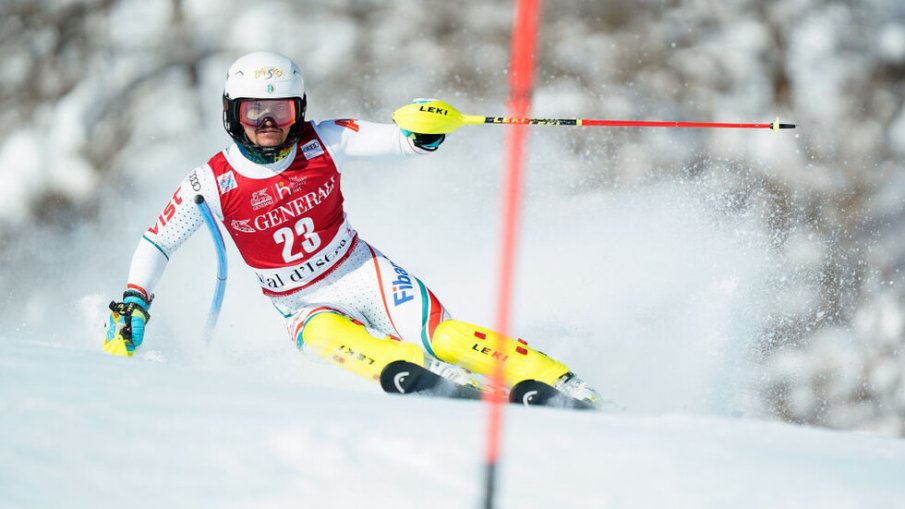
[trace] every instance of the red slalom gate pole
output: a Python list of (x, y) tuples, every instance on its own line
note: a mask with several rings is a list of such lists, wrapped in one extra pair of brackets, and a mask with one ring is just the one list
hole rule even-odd
[[(526, 124), (514, 124), (507, 133), (507, 166), (502, 188), (502, 207), (501, 248), (499, 262), (499, 283), (497, 305), (496, 329), (500, 335), (495, 350), (503, 351), (503, 337), (508, 335), (520, 206)], [(529, 113), (533, 88), (534, 59), (540, 12), (540, 0), (517, 0), (513, 27), (510, 60), (509, 100), (508, 109), (511, 117), (524, 117)], [(506, 401), (503, 390), (504, 380), (503, 360), (497, 360), (491, 378), (492, 389), (485, 398), (489, 405), (486, 459), (484, 509), (494, 508), (497, 468), (500, 452), (503, 407)]]

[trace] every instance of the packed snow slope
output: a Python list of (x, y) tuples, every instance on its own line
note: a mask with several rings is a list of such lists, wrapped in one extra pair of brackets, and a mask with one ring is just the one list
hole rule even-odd
[[(0, 403), (0, 506), (4, 508), (157, 508), (161, 507), (236, 508), (316, 507), (321, 508), (479, 508), (486, 410), (481, 403), (384, 395), (370, 386), (326, 387), (299, 380), (278, 381), (256, 373), (171, 364), (150, 358), (113, 358), (92, 350), (8, 338), (0, 342)], [(900, 506), (905, 497), (905, 441), (756, 421), (677, 414), (648, 415), (511, 407), (507, 408), (497, 503), (499, 508), (765, 508), (886, 508)]]
[[(477, 507), (481, 499), (486, 409), (476, 403), (392, 397), (340, 370), (299, 354), (230, 243), (230, 279), (221, 320), (210, 346), (199, 338), (215, 278), (214, 252), (203, 230), (172, 258), (157, 295), (139, 358), (109, 358), (100, 352), (107, 303), (121, 293), (134, 243), (189, 169), (186, 160), (203, 160), (200, 153), (173, 152), (134, 162), (141, 194), (103, 205), (123, 222), (81, 225), (67, 239), (49, 239), (42, 245), (66, 245), (67, 263), (49, 266), (58, 273), (52, 298), (37, 291), (23, 294), (28, 311), (2, 324), (0, 339), (0, 508), (91, 507), (394, 507)], [(772, 289), (795, 275), (775, 258), (759, 217), (733, 212), (716, 183), (671, 181), (590, 193), (573, 168), (560, 166), (555, 138), (535, 136), (525, 199), (513, 332), (568, 365), (627, 411), (611, 414), (515, 408), (507, 410), (499, 489), (499, 508), (600, 507), (789, 507), (804, 508), (891, 507), (905, 499), (905, 442), (763, 422), (756, 402), (762, 376), (755, 354), (765, 316), (781, 305)], [(501, 130), (452, 136), (439, 154), (414, 160), (350, 165), (343, 177), (347, 211), (364, 238), (429, 284), (456, 318), (492, 324), (498, 183), (495, 174)], [(476, 147), (489, 158), (478, 166), (470, 154)]]

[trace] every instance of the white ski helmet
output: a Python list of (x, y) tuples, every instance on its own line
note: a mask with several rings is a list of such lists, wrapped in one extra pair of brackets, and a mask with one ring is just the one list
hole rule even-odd
[[(306, 108), (306, 97), (303, 77), (299, 66), (288, 57), (272, 52), (261, 51), (248, 54), (237, 59), (228, 69), (223, 95), (223, 121), (225, 129), (234, 141), (256, 157), (257, 162), (272, 162), (299, 140), (301, 125), (304, 121)], [(295, 120), (289, 129), (288, 137), (282, 145), (275, 147), (263, 147), (253, 144), (247, 137), (239, 120), (239, 106), (243, 99), (283, 99), (286, 98), (295, 99)]]

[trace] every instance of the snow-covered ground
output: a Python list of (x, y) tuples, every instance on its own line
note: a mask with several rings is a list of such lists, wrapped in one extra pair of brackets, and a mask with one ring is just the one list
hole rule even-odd
[[(0, 508), (86, 507), (479, 507), (481, 498), (487, 410), (480, 403), (384, 396), (376, 387), (296, 352), (279, 320), (231, 252), (231, 277), (216, 339), (207, 347), (199, 338), (213, 286), (214, 256), (205, 232), (199, 234), (173, 260), (160, 287), (146, 343), (139, 358), (110, 358), (99, 352), (106, 303), (120, 290), (129, 253), (146, 220), (132, 216), (117, 229), (87, 225), (72, 237), (72, 257), (57, 297), (78, 305), (49, 307), (54, 302), (33, 297), (36, 304), (0, 334)], [(550, 409), (507, 408), (497, 507), (890, 508), (905, 500), (905, 441), (764, 422), (752, 403), (760, 372), (749, 354), (765, 313), (774, 307), (769, 285), (787, 276), (774, 260), (756, 219), (721, 213), (719, 191), (680, 183), (596, 192), (568, 192), (574, 182), (567, 169), (555, 171), (555, 138), (536, 136), (528, 178), (513, 331), (566, 362), (608, 396), (627, 407), (623, 413), (581, 413)], [(467, 149), (500, 144), (500, 131), (464, 132), (448, 141), (444, 153), (405, 163), (362, 163), (347, 168), (344, 183), (350, 216), (364, 237), (427, 281), (456, 316), (479, 323), (492, 323), (497, 177), (493, 158), (477, 166)], [(185, 163), (188, 153), (159, 155), (148, 164), (174, 168), (166, 178), (158, 172), (138, 199), (150, 217), (187, 168), (161, 164), (161, 157)]]
[[(478, 507), (481, 499), (486, 408), (477, 403), (392, 397), (342, 371), (299, 354), (286, 336), (281, 323), (230, 245), (230, 280), (219, 328), (211, 346), (199, 339), (215, 275), (212, 247), (203, 230), (174, 257), (159, 288), (142, 354), (134, 359), (109, 358), (99, 352), (107, 302), (123, 291), (131, 250), (180, 180), (228, 141), (218, 122), (225, 54), (204, 65), (197, 96), (176, 75), (138, 103), (141, 120), (131, 143), (102, 183), (97, 214), (74, 219), (63, 237), (38, 232), (15, 247), (28, 254), (30, 265), (18, 267), (4, 296), (12, 309), (0, 321), (0, 508), (91, 507), (394, 507)], [(816, 301), (791, 266), (781, 260), (757, 207), (733, 209), (734, 191), (720, 183), (720, 164), (701, 153), (704, 177), (682, 180), (682, 164), (658, 168), (663, 180), (613, 168), (652, 168), (647, 152), (680, 148), (683, 135), (670, 131), (656, 145), (641, 144), (617, 157), (592, 141), (579, 151), (569, 138), (575, 131), (531, 129), (513, 332), (566, 363), (627, 411), (610, 414), (507, 408), (499, 491), (499, 507), (841, 508), (894, 507), (905, 501), (905, 441), (769, 422), (758, 394), (769, 376), (756, 356), (769, 318), (776, 310), (809, 308)], [(364, 238), (429, 284), (458, 319), (493, 324), (501, 128), (465, 128), (451, 135), (437, 155), (403, 162), (360, 162), (345, 168), (343, 188), (350, 220)], [(334, 93), (315, 57), (339, 46), (319, 47), (309, 63), (311, 117), (358, 115), (359, 101)], [(764, 154), (791, 140), (767, 132), (745, 134), (745, 146)], [(575, 94), (547, 94), (546, 112), (570, 115), (582, 104)], [(383, 101), (432, 93), (418, 81), (405, 87), (377, 87)], [(30, 162), (38, 153), (24, 141), (8, 149), (9, 160)], [(821, 361), (803, 354), (790, 363), (792, 373)], [(52, 167), (75, 179), (79, 168), (60, 163)], [(161, 139), (176, 118), (185, 130)], [(65, 121), (54, 139), (72, 141)], [(473, 110), (502, 113), (501, 102)], [(11, 187), (9, 201), (15, 205), (24, 191)], [(389, 121), (390, 107), (369, 119)], [(27, 183), (57, 180), (34, 173)], [(819, 257), (802, 242), (801, 257)]]
[[(271, 508), (298, 507), (335, 508), (477, 508), (481, 502), (486, 409), (480, 403), (390, 396), (366, 388), (317, 387), (300, 380), (278, 381), (254, 373), (163, 363), (148, 359), (111, 358), (98, 352), (45, 343), (0, 340), (0, 437), (0, 508), (112, 508), (116, 507)], [(499, 508), (765, 508), (887, 508), (899, 506), (905, 497), (905, 441), (749, 420), (680, 414), (642, 415), (630, 412), (611, 414), (513, 407), (507, 409), (497, 500)]]
[[(570, 9), (547, 8), (541, 31), (534, 116), (759, 121), (777, 117), (801, 125), (796, 132), (557, 129), (532, 128), (513, 332), (569, 363), (608, 396), (627, 405), (633, 415), (683, 414), (767, 420), (769, 413), (834, 427), (903, 436), (905, 411), (903, 213), (905, 118), (899, 69), (905, 61), (905, 28), (901, 0), (835, 3), (805, 0), (763, 7), (761, 1), (733, 0), (719, 3), (583, 2)], [(391, 110), (413, 97), (440, 96), (468, 113), (504, 115), (511, 5), (504, 3), (306, 1), (104, 2), (68, 13), (73, 2), (31, 0), (4, 4), (12, 19), (0, 41), (0, 83), (9, 119), (0, 149), (0, 341), (31, 341), (96, 353), (107, 301), (121, 293), (131, 250), (179, 180), (228, 141), (220, 123), (223, 72), (233, 59), (248, 50), (275, 49), (297, 58), (305, 71), (310, 117), (352, 116), (389, 121)], [(453, 133), (438, 153), (424, 160), (351, 166), (343, 178), (350, 218), (366, 239), (427, 281), (458, 318), (491, 325), (493, 318), (501, 128), (474, 126)], [(222, 326), (211, 350), (197, 341), (213, 279), (211, 246), (202, 232), (175, 257), (155, 302), (146, 353), (170, 366), (213, 368), (310, 386), (357, 388), (357, 383), (326, 369), (320, 380), (286, 341), (280, 322), (233, 256)]]

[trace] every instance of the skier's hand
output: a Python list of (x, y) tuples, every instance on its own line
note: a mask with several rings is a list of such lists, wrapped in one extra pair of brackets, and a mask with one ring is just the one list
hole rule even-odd
[(445, 139), (445, 134), (425, 134), (413, 133), (402, 129), (403, 134), (407, 137), (411, 139), (413, 144), (417, 147), (431, 152), (436, 150)]
[(108, 322), (108, 327), (103, 348), (105, 352), (115, 355), (126, 356), (132, 356), (136, 347), (141, 345), (146, 324), (150, 317), (148, 310), (153, 296), (146, 300), (143, 294), (135, 290), (128, 290), (124, 293), (122, 302), (111, 302), (109, 306), (111, 312)]
[[(400, 128), (403, 135), (411, 139), (413, 144), (417, 147), (429, 151), (435, 151), (445, 139), (445, 134), (429, 134), (417, 133)], [(412, 100), (410, 104), (416, 104), (427, 103), (436, 100), (432, 99), (424, 99), (420, 98)]]

